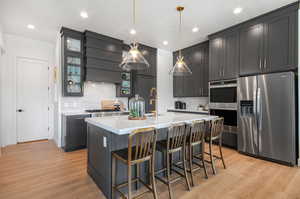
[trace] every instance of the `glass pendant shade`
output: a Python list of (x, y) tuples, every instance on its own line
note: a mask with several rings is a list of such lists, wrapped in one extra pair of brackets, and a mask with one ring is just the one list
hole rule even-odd
[(139, 50), (138, 47), (138, 43), (134, 42), (130, 47), (130, 48), (129, 52), (125, 55), (121, 64), (120, 63), (120, 67), (124, 70), (130, 71), (131, 70), (144, 70), (149, 68), (150, 66), (150, 65)]
[(185, 62), (183, 56), (179, 55), (177, 58), (177, 60), (175, 64), (172, 69), (171, 68), (170, 74), (173, 74), (173, 76), (188, 76), (192, 74), (192, 72)]

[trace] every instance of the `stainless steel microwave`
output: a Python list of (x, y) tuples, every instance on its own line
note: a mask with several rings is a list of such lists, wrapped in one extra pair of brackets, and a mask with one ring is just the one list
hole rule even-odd
[(218, 109), (233, 110), (237, 110), (237, 80), (235, 79), (233, 80), (229, 80), (217, 81), (209, 82), (209, 108), (212, 109)]

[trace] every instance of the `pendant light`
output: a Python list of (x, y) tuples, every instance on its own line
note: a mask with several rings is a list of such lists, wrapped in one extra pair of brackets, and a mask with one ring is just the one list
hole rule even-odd
[[(130, 49), (128, 53), (127, 52), (123, 58), (122, 62), (119, 66), (124, 70), (128, 71), (133, 70), (144, 70), (149, 68), (150, 66), (150, 65), (138, 48), (139, 46), (138, 42), (134, 41), (130, 46)], [(133, 0), (133, 25), (135, 28), (136, 18), (136, 0)], [(134, 33), (135, 35), (135, 30)]]
[[(188, 76), (192, 74), (192, 72), (185, 62), (180, 49), (179, 52), (179, 56), (178, 54), (177, 60), (175, 64), (171, 70), (170, 69), (170, 74), (172, 74), (174, 76)], [(182, 12), (184, 9), (184, 7), (179, 6), (176, 8), (179, 13), (179, 36), (181, 40), (182, 24)]]

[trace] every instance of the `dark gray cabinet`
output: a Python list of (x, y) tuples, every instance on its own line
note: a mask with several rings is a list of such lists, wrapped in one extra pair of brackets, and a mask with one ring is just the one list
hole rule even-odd
[(298, 12), (294, 10), (294, 12), (278, 16), (267, 18), (264, 24), (264, 35), (265, 33), (264, 42), (264, 68), (265, 72), (276, 72), (289, 70), (297, 68), (297, 44), (298, 46), (297, 37), (297, 29), (298, 25), (297, 24)]
[(238, 77), (239, 51), (239, 33), (236, 29), (232, 29), (234, 30), (225, 31), (216, 35), (210, 36), (210, 46), (209, 55), (210, 59), (209, 64), (210, 64), (209, 69), (209, 80), (215, 80), (232, 79)]
[(264, 73), (279, 72), (297, 69), (298, 56), (298, 52), (297, 48), (298, 38), (298, 4), (293, 4), (291, 5), (268, 14), (246, 23), (241, 26), (241, 31), (240, 35), (241, 39), (240, 52), (241, 52), (240, 63), (240, 76)]
[[(189, 76), (180, 77), (176, 76), (173, 77), (173, 93), (174, 97), (204, 97), (208, 96), (208, 91), (209, 57), (208, 59), (209, 51), (209, 42), (204, 42), (188, 48), (182, 50), (182, 54), (186, 63), (193, 73)], [(178, 55), (178, 51), (173, 53), (173, 64), (175, 64), (177, 60)]]
[(263, 25), (264, 24), (260, 23), (259, 24), (255, 24), (245, 28), (241, 29), (240, 38), (240, 75), (248, 75), (255, 74), (259, 73), (262, 69), (263, 61)]
[(77, 97), (83, 96), (83, 78), (84, 74), (83, 59), (83, 37), (82, 33), (68, 28), (62, 27), (61, 31), (61, 60), (62, 82), (62, 95), (66, 97), (69, 96), (74, 96), (72, 97), (79, 96)]
[(89, 31), (84, 31), (84, 38), (85, 44), (84, 48), (85, 60), (85, 70), (86, 68), (85, 76), (85, 80), (88, 81), (106, 82), (113, 83), (121, 83), (121, 69), (119, 65), (122, 61), (122, 55), (123, 51), (122, 47), (124, 43), (120, 40)]
[(134, 89), (134, 93), (144, 98), (145, 102), (145, 109), (147, 113), (148, 113), (155, 110), (155, 103), (153, 100), (152, 104), (150, 100), (152, 99), (151, 95), (151, 91), (152, 89), (156, 89), (156, 77), (150, 76), (140, 75), (136, 74), (133, 78)]
[[(144, 98), (145, 102), (145, 106), (146, 112), (156, 111), (155, 110), (155, 105), (156, 101), (150, 100), (155, 98), (151, 95), (151, 90), (156, 89), (156, 82), (157, 60), (157, 49), (141, 44), (139, 44), (139, 49), (140, 51), (143, 55), (150, 65), (150, 68), (146, 70), (133, 70), (131, 71), (132, 79), (132, 91), (133, 91), (131, 96), (133, 96), (137, 94)], [(128, 52), (130, 48), (129, 45), (124, 44), (123, 49)]]
[(298, 58), (298, 50), (297, 46), (298, 40), (298, 13), (299, 3), (297, 2), (271, 12), (247, 21), (222, 31), (209, 35), (210, 45), (209, 55), (210, 59), (209, 76), (210, 81), (218, 80), (233, 79), (242, 76), (253, 75), (263, 73), (280, 72), (298, 69), (297, 68)]
[(216, 80), (221, 79), (221, 70), (222, 70), (221, 66), (223, 63), (223, 56), (222, 52), (223, 46), (223, 40), (220, 38), (215, 38), (210, 40), (210, 44), (209, 55), (210, 59), (209, 64), (210, 64), (209, 69), (209, 80)]
[(85, 118), (90, 117), (90, 114), (85, 114), (83, 115), (79, 115), (63, 116), (63, 120), (62, 128), (63, 126), (62, 135), (62, 148), (67, 152), (72, 151), (77, 149), (81, 149), (86, 147), (87, 139), (87, 125), (85, 121)]

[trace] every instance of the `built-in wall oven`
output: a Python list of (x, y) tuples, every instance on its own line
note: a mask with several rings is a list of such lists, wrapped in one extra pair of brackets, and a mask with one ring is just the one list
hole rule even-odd
[(237, 80), (226, 80), (222, 81), (218, 81), (210, 82), (209, 85), (209, 108), (212, 109), (218, 109), (233, 110), (237, 110)]
[(219, 116), (224, 118), (224, 123), (223, 144), (233, 148), (237, 148), (237, 80), (225, 80), (223, 81), (215, 81), (209, 83), (209, 106), (210, 114)]

